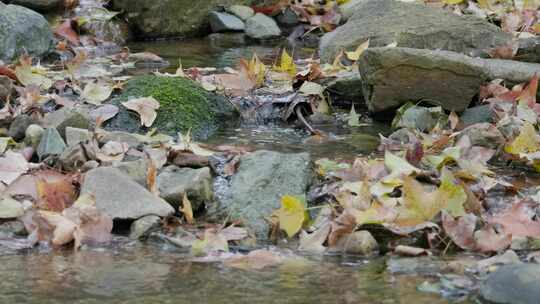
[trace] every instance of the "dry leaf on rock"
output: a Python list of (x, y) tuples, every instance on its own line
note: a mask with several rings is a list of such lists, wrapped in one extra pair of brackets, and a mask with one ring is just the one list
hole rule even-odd
[(130, 100), (126, 102), (122, 103), (123, 106), (130, 110), (137, 112), (140, 116), (141, 121), (141, 125), (147, 127), (151, 127), (157, 117), (157, 113), (156, 110), (159, 109), (160, 105), (158, 101), (152, 97), (146, 97), (140, 98)]
[(101, 81), (96, 83), (93, 82), (87, 83), (81, 95), (82, 99), (88, 103), (96, 105), (101, 105), (101, 103), (108, 99), (113, 91), (113, 87), (109, 84)]

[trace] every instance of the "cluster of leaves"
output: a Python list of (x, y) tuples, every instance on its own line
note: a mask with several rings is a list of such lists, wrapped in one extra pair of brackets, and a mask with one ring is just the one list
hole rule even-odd
[[(539, 121), (536, 99), (538, 78), (534, 77), (530, 82), (507, 89), (497, 80), (483, 87), (481, 95), (483, 102), (489, 104), (493, 114), (493, 123), (480, 123), (463, 128), (458, 116), (453, 113), (424, 130), (415, 129), (414, 124), (401, 128), (387, 138), (381, 136), (380, 151), (384, 152), (384, 157), (367, 157), (357, 158), (352, 165), (324, 159), (317, 161), (319, 174), (328, 181), (323, 187), (330, 199), (313, 222), (305, 214), (305, 202), (289, 197), (283, 197), (282, 208), (276, 211), (277, 224), (291, 237), (300, 232), (300, 249), (319, 252), (334, 248), (340, 239), (360, 229), (386, 230), (396, 235), (405, 236), (423, 234), (430, 250), (448, 249), (452, 243), (460, 249), (489, 253), (509, 248), (513, 240), (540, 238), (540, 223), (536, 215), (540, 203), (535, 192), (524, 189), (495, 174), (489, 162), (506, 159), (530, 165), (537, 170), (540, 147), (540, 137), (537, 129)], [(504, 204), (495, 209), (485, 203), (495, 190)], [(406, 105), (401, 112), (416, 111), (422, 107)], [(499, 194), (502, 188), (507, 194)]]

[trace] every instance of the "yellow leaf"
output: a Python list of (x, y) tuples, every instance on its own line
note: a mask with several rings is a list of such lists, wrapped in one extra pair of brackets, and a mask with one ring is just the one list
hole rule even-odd
[(533, 125), (529, 122), (525, 122), (522, 127), (519, 135), (512, 143), (505, 146), (505, 152), (516, 155), (518, 155), (521, 153), (532, 153), (536, 152), (540, 150), (540, 139)]
[(464, 2), (464, 0), (443, 0), (443, 3), (446, 4), (452, 5), (457, 4), (459, 4)]
[(306, 211), (304, 203), (302, 200), (296, 197), (287, 195), (282, 197), (281, 202), (281, 208), (276, 211), (275, 214), (278, 219), (280, 228), (286, 232), (289, 237), (293, 237), (301, 228), (306, 218)]
[(192, 224), (194, 223), (194, 219), (193, 214), (192, 205), (189, 199), (188, 198), (186, 193), (184, 193), (182, 201), (182, 208), (180, 211), (183, 213), (186, 220), (188, 224)]
[(280, 64), (279, 66), (274, 66), (274, 70), (279, 72), (283, 72), (288, 74), (292, 77), (295, 77), (297, 72), (297, 68), (292, 57), (288, 54), (288, 52), (284, 49), (281, 55)]
[(439, 189), (431, 192), (425, 190), (423, 185), (410, 176), (404, 177), (403, 191), (403, 203), (398, 210), (399, 214), (395, 223), (400, 226), (414, 226), (432, 220), (442, 209), (446, 208), (449, 199), (449, 195), (447, 191)]
[(369, 48), (370, 41), (369, 39), (360, 45), (358, 47), (355, 51), (351, 52), (347, 52), (345, 53), (348, 59), (354, 61), (358, 61), (360, 57), (364, 52), (366, 50)]
[(257, 55), (258, 54), (254, 53), (252, 58), (249, 63), (248, 68), (250, 76), (255, 80), (256, 86), (262, 86), (264, 82), (266, 71), (266, 66), (261, 61)]

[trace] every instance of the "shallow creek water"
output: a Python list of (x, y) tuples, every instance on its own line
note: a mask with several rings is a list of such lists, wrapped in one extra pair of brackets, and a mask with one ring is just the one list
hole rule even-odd
[[(0, 303), (216, 303), (406, 303), (427, 304), (452, 303), (438, 295), (419, 292), (416, 288), (423, 282), (434, 278), (417, 274), (407, 275), (391, 274), (386, 267), (385, 258), (366, 259), (361, 257), (327, 256), (304, 257), (302, 262), (288, 263), (258, 271), (239, 270), (224, 266), (220, 263), (194, 263), (186, 254), (167, 247), (144, 245), (119, 237), (114, 245), (106, 248), (84, 249), (78, 252), (70, 251), (33, 250), (28, 252), (7, 252), (0, 248)], [(366, 126), (353, 129), (347, 127), (343, 115), (338, 113), (336, 117), (338, 122), (317, 127), (335, 135), (336, 141), (324, 144), (306, 144), (308, 132), (288, 126), (276, 125), (243, 126), (239, 128), (223, 130), (209, 139), (209, 143), (243, 144), (250, 145), (258, 149), (267, 149), (289, 152), (309, 151), (314, 157), (351, 158), (358, 154), (368, 154), (376, 148), (378, 134), (387, 132), (387, 127), (370, 123)], [(240, 57), (249, 57), (254, 50), (263, 57), (270, 58), (277, 52), (275, 47), (216, 45), (208, 40), (141, 43), (130, 45), (132, 51), (152, 51), (170, 61), (172, 71), (180, 56), (185, 67), (196, 66), (224, 67), (234, 65)], [(468, 299), (459, 303), (474, 303)]]

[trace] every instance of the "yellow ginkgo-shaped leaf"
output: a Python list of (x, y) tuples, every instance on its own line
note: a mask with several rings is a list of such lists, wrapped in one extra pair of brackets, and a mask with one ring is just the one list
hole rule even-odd
[(275, 214), (278, 219), (280, 228), (286, 232), (289, 237), (293, 237), (297, 233), (299, 232), (306, 218), (306, 211), (305, 204), (300, 198), (293, 196), (286, 195), (282, 197), (281, 202), (281, 208), (276, 211)]

